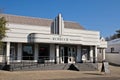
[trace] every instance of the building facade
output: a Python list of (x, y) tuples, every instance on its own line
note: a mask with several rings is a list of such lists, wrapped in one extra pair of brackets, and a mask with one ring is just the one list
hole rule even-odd
[(113, 40), (109, 41), (108, 42), (108, 46), (106, 50), (107, 53), (120, 53), (120, 38), (116, 39)]
[(118, 65), (120, 66), (120, 38), (116, 39), (113, 40), (109, 41), (108, 42), (108, 46), (106, 50), (106, 61), (108, 61), (108, 62), (113, 64)]
[(42, 63), (49, 62), (58, 64), (69, 63), (91, 62), (97, 62), (97, 56), (99, 52), (99, 50), (102, 50), (102, 55), (104, 60), (105, 58), (105, 49), (107, 46), (107, 42), (103, 40), (100, 39), (100, 32), (98, 31), (93, 31), (84, 29), (82, 26), (75, 22), (69, 21), (64, 21), (60, 13), (55, 19), (47, 19), (28, 17), (20, 16), (4, 14), (0, 14), (0, 17), (5, 17), (7, 21), (8, 21), (6, 26), (8, 29), (6, 32), (6, 37), (2, 40), (4, 43), (3, 49), (1, 50), (0, 61), (2, 62), (6, 61), (8, 65), (12, 61), (17, 62), (26, 61), (30, 61)]

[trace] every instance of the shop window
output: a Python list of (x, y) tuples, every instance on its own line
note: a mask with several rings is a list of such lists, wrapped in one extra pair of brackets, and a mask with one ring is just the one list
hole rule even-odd
[(11, 43), (10, 48), (10, 59), (13, 60), (17, 60), (17, 43)]
[(3, 43), (3, 45), (0, 50), (0, 55), (5, 55), (6, 53), (6, 43)]
[(23, 44), (22, 56), (23, 60), (33, 60), (34, 58), (34, 48), (33, 44)]

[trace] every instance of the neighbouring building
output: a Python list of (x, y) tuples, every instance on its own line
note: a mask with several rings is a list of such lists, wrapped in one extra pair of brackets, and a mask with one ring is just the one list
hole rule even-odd
[(106, 61), (110, 62), (111, 63), (116, 65), (120, 65), (120, 38), (119, 38), (117, 39), (116, 39), (108, 41), (108, 46), (106, 50)]
[(102, 58), (104, 61), (105, 57), (105, 48), (107, 48), (107, 43), (105, 40), (101, 39), (100, 38), (100, 33), (99, 31), (95, 31), (87, 30), (79, 24), (75, 22), (69, 21), (64, 21), (60, 13), (55, 19), (47, 19), (30, 17), (20, 16), (5, 14), (0, 14), (0, 17), (4, 16), (7, 21), (8, 21), (6, 26), (8, 29), (6, 35), (6, 36), (3, 40), (4, 44), (3, 49), (0, 54), (0, 62), (7, 62), (8, 66), (11, 62), (15, 61), (13, 62), (29, 61), (42, 63), (49, 62), (58, 64), (71, 63), (91, 62), (97, 62), (98, 60), (98, 53), (100, 53), (102, 54)]
[(108, 46), (106, 50), (107, 53), (120, 53), (120, 38), (116, 39), (108, 41)]

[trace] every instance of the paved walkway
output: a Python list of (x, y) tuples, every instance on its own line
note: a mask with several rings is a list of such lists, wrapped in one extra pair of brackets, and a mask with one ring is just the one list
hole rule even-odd
[(51, 71), (53, 70), (45, 71), (16, 71), (12, 72), (6, 71), (0, 71), (0, 80), (49, 80), (47, 79), (54, 80), (94, 80), (92, 79), (99, 80), (120, 80), (120, 67), (110, 66), (110, 70), (111, 72), (110, 74), (106, 74), (102, 73), (99, 71), (77, 71), (61, 70), (57, 70)]

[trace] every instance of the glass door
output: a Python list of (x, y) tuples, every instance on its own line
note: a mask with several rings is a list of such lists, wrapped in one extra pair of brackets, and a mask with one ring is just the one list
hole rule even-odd
[(82, 46), (82, 52), (81, 50), (82, 54), (81, 57), (82, 55), (82, 61), (85, 62), (90, 62), (90, 47), (88, 46)]
[(76, 55), (76, 48), (74, 47), (69, 47), (68, 50), (68, 63), (75, 63)]
[(64, 63), (64, 47), (60, 47), (60, 63)]

